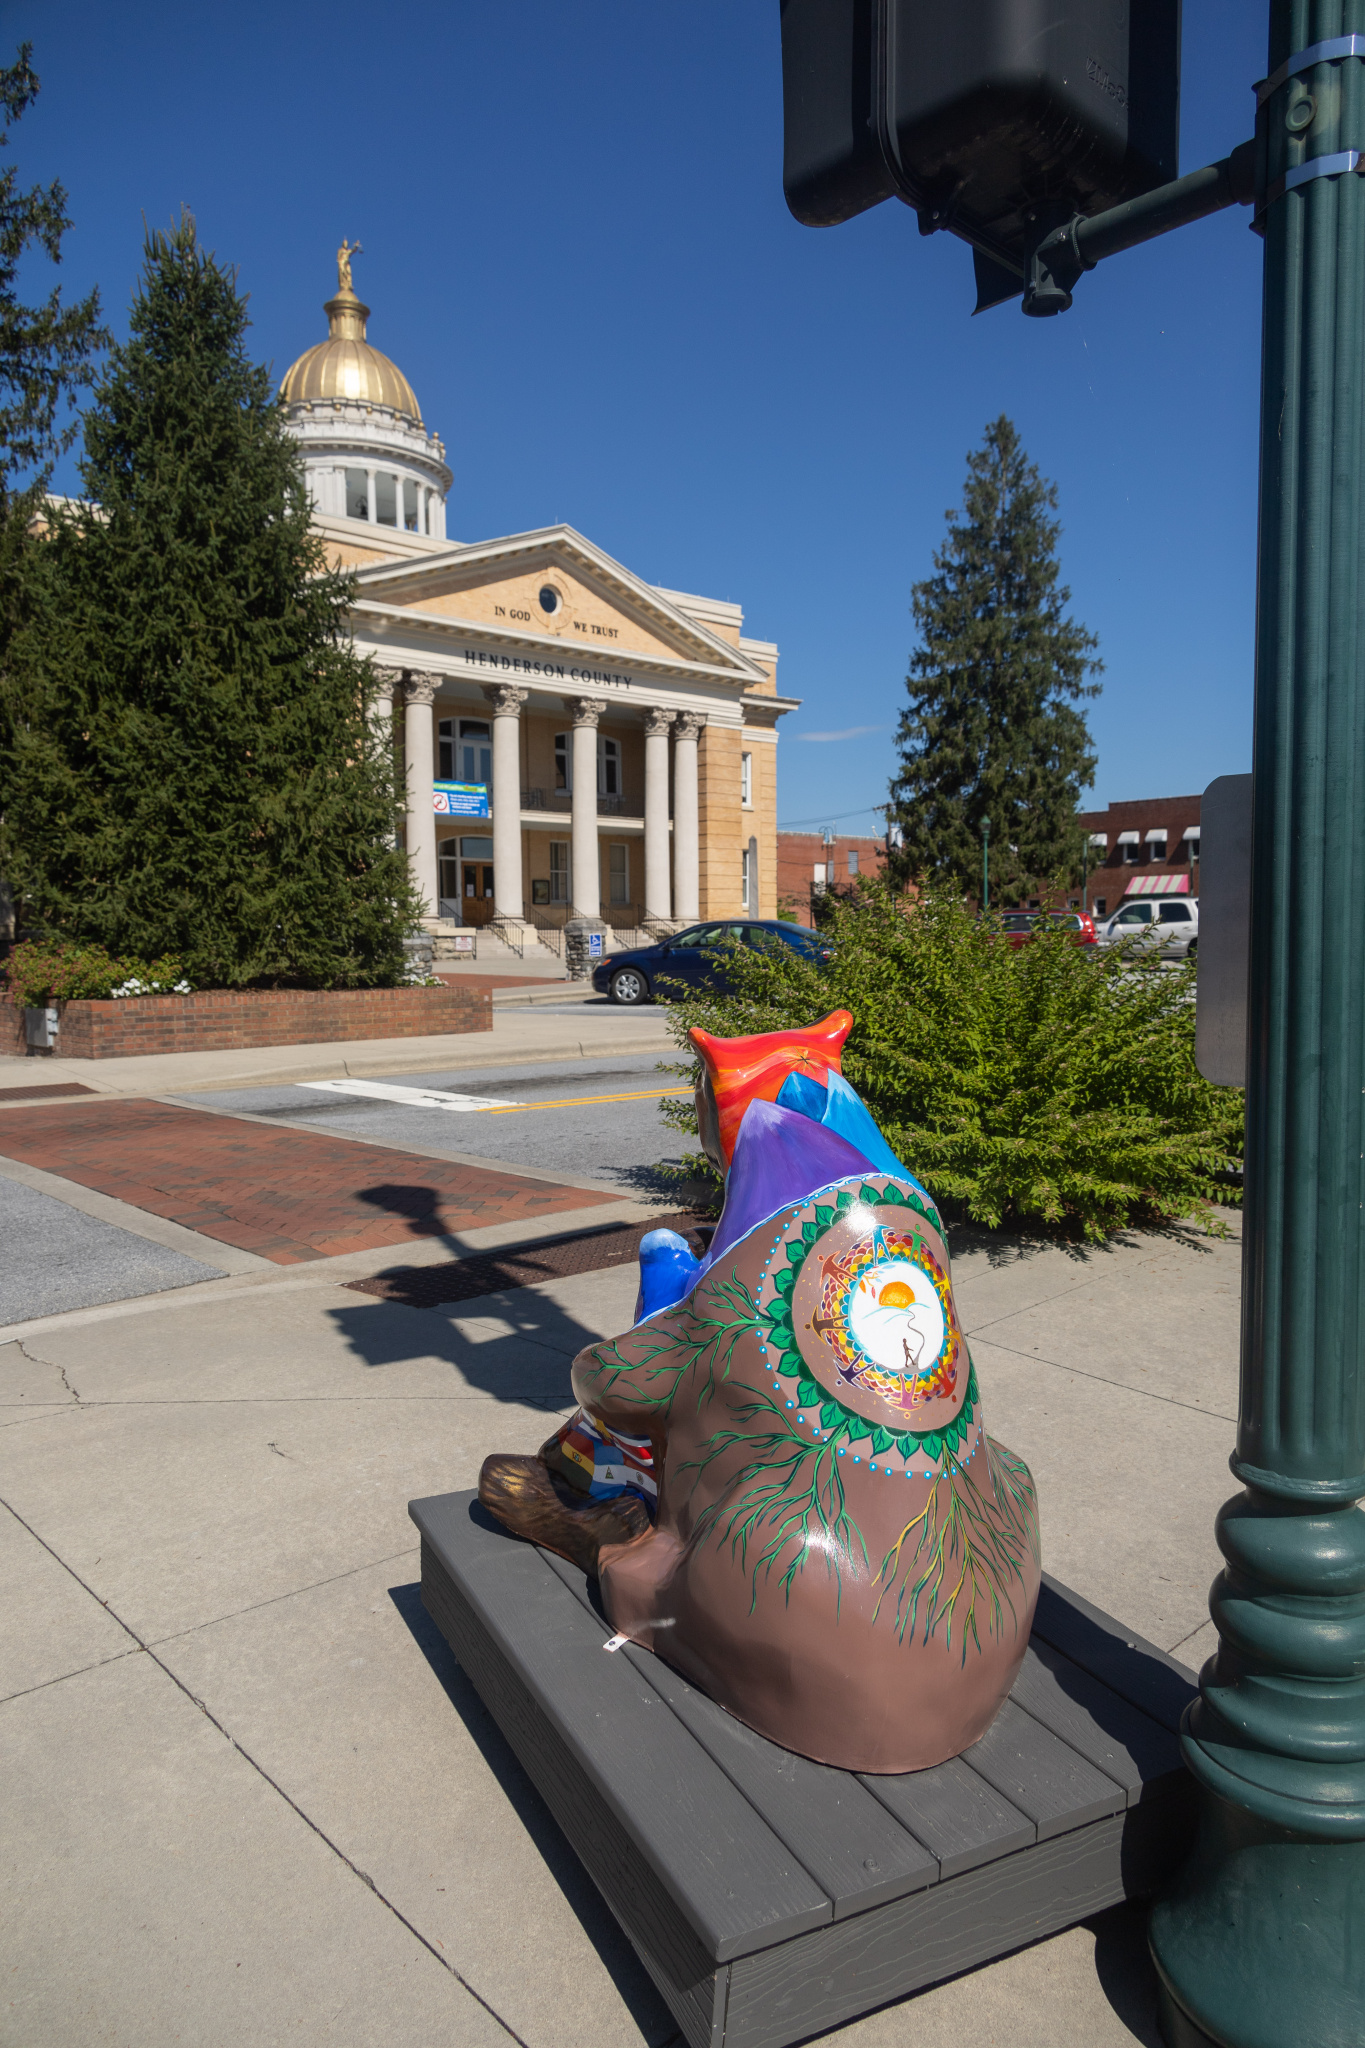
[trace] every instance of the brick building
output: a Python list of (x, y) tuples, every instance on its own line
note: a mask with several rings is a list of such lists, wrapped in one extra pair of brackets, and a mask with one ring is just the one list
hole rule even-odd
[[(1103, 810), (1078, 812), (1077, 821), (1091, 841), (1089, 872), (1085, 888), (1085, 907), (1094, 915), (1112, 915), (1126, 895), (1162, 893), (1197, 895), (1201, 799), (1199, 795), (1116, 801)], [(1072, 900), (1079, 901), (1078, 892), (1071, 891)]]
[(813, 923), (811, 897), (825, 888), (846, 886), (862, 875), (879, 873), (886, 861), (885, 843), (881, 838), (844, 835), (827, 840), (819, 832), (778, 832), (776, 836), (776, 894), (780, 910), (794, 910), (798, 922), (809, 927)]

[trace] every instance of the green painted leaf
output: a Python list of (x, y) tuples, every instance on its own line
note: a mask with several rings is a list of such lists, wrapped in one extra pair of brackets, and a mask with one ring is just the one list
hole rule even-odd
[(926, 1433), (920, 1437), (919, 1442), (920, 1447), (930, 1459), (935, 1459), (940, 1456), (942, 1448), (942, 1439), (940, 1431)]
[(822, 1391), (815, 1382), (807, 1378), (801, 1378), (797, 1388), (797, 1399), (802, 1408), (816, 1408), (820, 1406), (824, 1398)]
[(807, 1246), (812, 1245), (820, 1234), (820, 1229), (816, 1222), (810, 1220), (802, 1228), (802, 1238)]
[(846, 1420), (847, 1434), (851, 1442), (860, 1442), (873, 1435), (873, 1425), (866, 1419), (849, 1411)]
[(895, 1438), (896, 1448), (907, 1461), (912, 1458), (918, 1446), (918, 1440), (913, 1434), (903, 1433)]
[(838, 1427), (842, 1420), (842, 1412), (838, 1404), (828, 1400), (820, 1409), (820, 1420), (822, 1427), (828, 1430), (832, 1430)]
[(794, 1376), (802, 1374), (805, 1370), (804, 1363), (799, 1352), (793, 1349), (785, 1351), (781, 1357), (779, 1369), (784, 1376)]
[(895, 1441), (891, 1433), (879, 1426), (873, 1432), (872, 1447), (875, 1452), (882, 1453), (892, 1448)]
[(859, 1199), (865, 1204), (874, 1205), (880, 1202), (882, 1198), (879, 1191), (864, 1183), (859, 1190)]
[(822, 1233), (830, 1228), (834, 1220), (834, 1212), (832, 1208), (816, 1206), (815, 1215), (815, 1222), (818, 1231)]
[(794, 1286), (796, 1277), (796, 1269), (790, 1265), (778, 1270), (774, 1277), (774, 1285), (778, 1294), (785, 1297), (790, 1295)]

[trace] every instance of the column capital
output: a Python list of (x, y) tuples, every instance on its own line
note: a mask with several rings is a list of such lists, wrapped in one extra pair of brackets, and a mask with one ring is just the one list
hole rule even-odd
[(704, 714), (692, 711), (683, 711), (676, 714), (674, 725), (674, 737), (679, 740), (695, 740), (707, 722)]
[(404, 687), (404, 693), (408, 704), (430, 705), (434, 700), (437, 688), (443, 679), (438, 672), (413, 672), (408, 674)]
[(394, 699), (402, 698), (404, 679), (407, 672), (401, 668), (375, 663), (374, 670), (379, 686), (379, 693)]
[(674, 722), (675, 714), (670, 710), (660, 707), (650, 707), (644, 713), (644, 728), (647, 735), (653, 737), (667, 734)]
[(565, 697), (562, 701), (570, 713), (575, 727), (586, 726), (595, 728), (606, 708), (605, 701), (587, 697)]
[(529, 696), (529, 690), (515, 685), (500, 683), (482, 686), (482, 695), (492, 707), (496, 715), (518, 715)]

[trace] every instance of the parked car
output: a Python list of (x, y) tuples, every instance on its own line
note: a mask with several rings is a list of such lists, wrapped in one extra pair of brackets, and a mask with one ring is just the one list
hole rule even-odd
[(821, 933), (783, 921), (737, 920), (691, 926), (652, 946), (612, 954), (597, 963), (592, 976), (593, 988), (618, 1004), (633, 1005), (652, 998), (659, 980), (671, 984), (665, 994), (680, 992), (675, 985), (700, 988), (722, 985), (726, 960), (738, 944), (762, 951), (788, 947), (819, 963), (828, 962), (833, 952)]
[(1125, 939), (1133, 940), (1133, 952), (1145, 958), (1183, 960), (1197, 956), (1199, 917), (1199, 899), (1194, 897), (1148, 897), (1129, 898), (1099, 929), (1100, 946), (1111, 946)]
[(1030, 910), (1003, 913), (1000, 922), (1012, 949), (1017, 949), (1027, 943), (1035, 930), (1049, 923), (1072, 932), (1076, 945), (1089, 946), (1098, 943), (1095, 923), (1088, 915), (1072, 910), (1047, 912)]

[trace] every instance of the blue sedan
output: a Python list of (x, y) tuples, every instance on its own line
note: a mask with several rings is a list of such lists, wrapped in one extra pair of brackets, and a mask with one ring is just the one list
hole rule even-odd
[(698, 925), (687, 928), (654, 945), (609, 955), (597, 964), (592, 975), (593, 988), (616, 1004), (634, 1005), (652, 998), (658, 981), (669, 983), (664, 995), (681, 994), (683, 988), (723, 987), (727, 959), (738, 944), (761, 952), (789, 948), (820, 964), (832, 958), (831, 948), (820, 933), (785, 921), (739, 920)]

